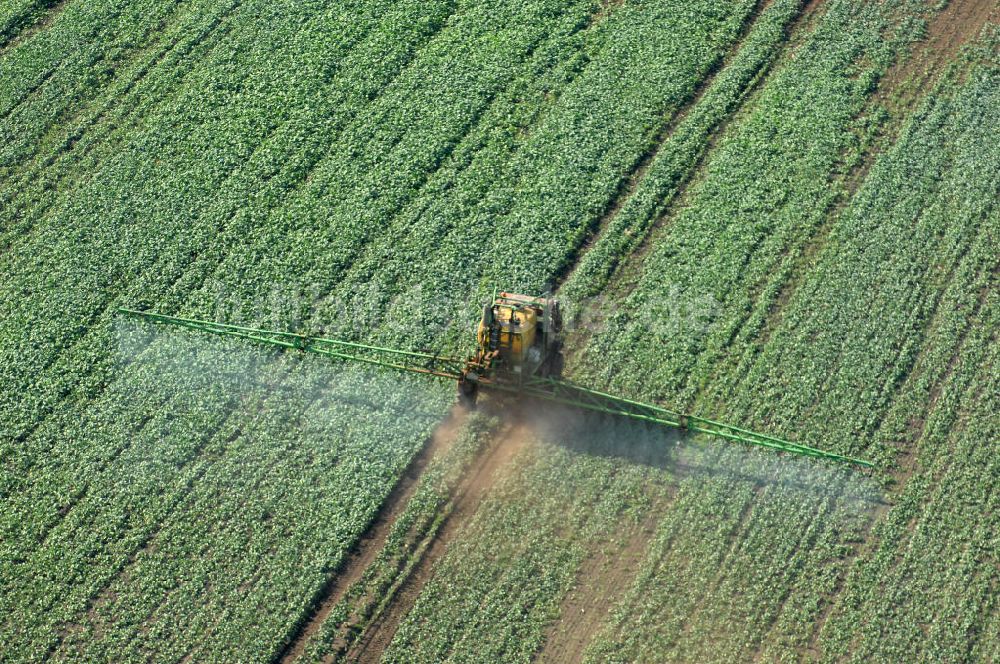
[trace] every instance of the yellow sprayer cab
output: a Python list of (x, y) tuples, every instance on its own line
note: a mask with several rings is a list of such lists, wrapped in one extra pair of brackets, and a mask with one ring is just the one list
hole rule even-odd
[(477, 331), (477, 354), (467, 361), (463, 379), (460, 383), (460, 392), (468, 399), (474, 399), (477, 386), (482, 383), (518, 385), (531, 376), (558, 377), (561, 371), (562, 361), (560, 336), (561, 318), (558, 301), (549, 297), (534, 297), (501, 291), (485, 306)]

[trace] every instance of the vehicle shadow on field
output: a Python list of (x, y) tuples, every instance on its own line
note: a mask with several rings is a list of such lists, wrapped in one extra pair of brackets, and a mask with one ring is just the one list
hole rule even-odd
[(664, 427), (542, 402), (534, 402), (523, 405), (523, 419), (543, 440), (577, 454), (604, 458), (656, 468), (667, 482), (677, 484), (685, 480), (727, 480), (737, 483), (750, 483), (757, 489), (772, 487), (819, 499), (834, 498), (855, 504), (862, 509), (874, 509), (887, 504), (876, 479), (861, 471), (826, 461), (749, 448), (736, 443), (717, 441)]

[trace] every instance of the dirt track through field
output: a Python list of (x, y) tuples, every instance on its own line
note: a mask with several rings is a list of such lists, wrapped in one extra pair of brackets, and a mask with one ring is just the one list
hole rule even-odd
[(412, 608), (426, 583), (432, 577), (436, 561), (446, 554), (450, 544), (476, 512), (479, 506), (505, 472), (510, 463), (526, 446), (531, 437), (530, 432), (522, 426), (502, 427), (495, 435), (470, 473), (464, 479), (447, 510), (448, 515), (440, 529), (415, 566), (409, 577), (405, 580), (385, 613), (377, 617), (366, 629), (363, 635), (349, 650), (346, 657), (347, 661), (367, 663), (379, 661), (391, 642), (400, 624)]
[(292, 662), (298, 659), (309, 640), (320, 628), (333, 608), (339, 603), (349, 589), (359, 580), (384, 546), (390, 531), (397, 518), (406, 507), (415, 490), (423, 471), (429, 462), (447, 451), (466, 418), (464, 411), (456, 405), (447, 418), (437, 428), (422, 450), (413, 459), (368, 529), (349, 553), (345, 562), (322, 590), (315, 610), (288, 645), (274, 660), (284, 662)]

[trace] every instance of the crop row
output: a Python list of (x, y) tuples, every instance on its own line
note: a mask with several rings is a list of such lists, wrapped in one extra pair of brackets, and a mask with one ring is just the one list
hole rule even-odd
[(4, 54), (1, 64), (4, 75), (0, 80), (0, 116), (3, 120), (4, 147), (0, 157), (0, 172), (6, 174), (22, 160), (24, 147), (38, 141), (52, 125), (64, 115), (85, 103), (105, 85), (115, 73), (115, 69), (158, 38), (156, 32), (174, 20), (180, 8), (177, 3), (152, 0), (134, 3), (106, 1), (91, 3), (71, 3), (46, 30), (42, 30)]
[(454, 510), (463, 476), (471, 470), (474, 461), (498, 431), (499, 419), (475, 413), (460, 421), (460, 428), (443, 453), (432, 458), (421, 474), (416, 487), (405, 508), (394, 521), (383, 546), (375, 559), (366, 569), (361, 579), (350, 588), (336, 606), (332, 607), (321, 626), (308, 637), (302, 648), (299, 661), (319, 661), (329, 656), (343, 657), (346, 649), (359, 639), (391, 604), (400, 588), (428, 552), (428, 548)]
[[(75, 584), (90, 593), (88, 618), (71, 629), (55, 653), (59, 658), (178, 658), (188, 653), (200, 660), (231, 660), (272, 652), (309, 595), (335, 566), (372, 517), (409, 457), (436, 422), (448, 392), (419, 394), (413, 382), (342, 369), (333, 381), (328, 366), (281, 366), (232, 348), (201, 348), (199, 340), (175, 341), (172, 347), (146, 355), (129, 368), (152, 382), (149, 394), (170, 396), (161, 416), (149, 424), (106, 472), (118, 476), (117, 484), (97, 474), (89, 486), (88, 500), (77, 505), (46, 541), (62, 545), (41, 550), (35, 559), (50, 560), (54, 586), (66, 575), (67, 549), (80, 555), (88, 544), (97, 554), (97, 570), (77, 571)], [(60, 598), (51, 611), (72, 618), (77, 592)], [(134, 405), (129, 384), (108, 395)], [(251, 639), (243, 633), (249, 623), (257, 627)]]
[[(197, 6), (195, 11), (181, 15), (158, 33), (158, 40), (115, 66), (114, 75), (107, 84), (93, 87), (91, 97), (66, 111), (40, 135), (34, 127), (28, 130), (10, 128), (9, 139), (5, 144), (7, 159), (14, 164), (0, 191), (5, 203), (0, 218), (4, 223), (3, 245), (13, 244), (25, 236), (51, 206), (87, 179), (81, 175), (94, 170), (106, 159), (120, 150), (132, 132), (140, 131), (156, 107), (165, 105), (176, 92), (181, 80), (198, 67), (198, 62), (228, 36), (238, 14), (238, 4), (233, 0), (225, 0)], [(62, 87), (73, 84), (63, 81)]]
[[(813, 235), (820, 233), (828, 212), (844, 191), (830, 182), (861, 147), (856, 133), (866, 120), (857, 120), (881, 72), (891, 63), (897, 48), (911, 36), (889, 39), (896, 2), (861, 6), (835, 2), (826, 8), (811, 38), (794, 50), (795, 58), (776, 70), (718, 143), (704, 165), (704, 176), (692, 183), (678, 209), (649, 240), (650, 247), (621, 312), (606, 321), (607, 330), (586, 351), (603, 360), (592, 364), (605, 372), (588, 371), (587, 378), (628, 392), (637, 390), (686, 408), (718, 370), (733, 339), (759, 332), (758, 317), (767, 314)], [(647, 316), (629, 316), (628, 311), (648, 312), (675, 325), (648, 326)], [(662, 302), (672, 287), (679, 291), (679, 302)], [(644, 366), (653, 355), (659, 358), (656, 367)]]
[[(848, 577), (844, 600), (836, 606), (822, 635), (828, 657), (964, 660), (986, 659), (997, 634), (988, 617), (995, 611), (990, 589), (997, 581), (997, 559), (988, 534), (996, 531), (995, 461), (985, 452), (996, 438), (997, 354), (996, 248), (1000, 239), (1000, 215), (996, 207), (1000, 153), (988, 138), (997, 122), (998, 71), (994, 51), (985, 62), (968, 61), (933, 95), (890, 155), (873, 171), (851, 218), (850, 236), (875, 239), (864, 251), (866, 264), (853, 271), (863, 282), (871, 309), (851, 334), (867, 336), (882, 325), (904, 368), (882, 368), (877, 376), (895, 385), (896, 397), (878, 425), (877, 441), (902, 454), (900, 464), (911, 473), (886, 518), (875, 530), (876, 540)], [(874, 634), (866, 620), (857, 628), (859, 615), (892, 620), (897, 628), (890, 635)], [(883, 592), (872, 592), (871, 580), (877, 576), (885, 583)], [(893, 249), (884, 260), (870, 254), (889, 245)], [(917, 320), (893, 322), (898, 310)], [(877, 241), (883, 233), (892, 238), (892, 245)], [(833, 383), (833, 397), (843, 394)]]
[[(192, 135), (198, 124), (211, 131), (210, 114), (236, 102), (235, 96), (218, 91), (209, 96), (207, 80), (223, 80), (237, 81), (237, 72), (224, 72), (219, 64), (224, 54), (206, 60), (200, 81), (192, 81), (189, 93), (169, 100), (161, 117), (189, 117), (189, 131), (185, 136), (164, 122), (152, 124), (151, 129), (133, 137), (129, 145), (95, 167), (102, 176), (84, 181), (83, 186), (63, 192), (58, 206), (39, 227), (18, 241), (9, 275), (30, 294), (37, 269), (62, 275), (66, 286), (19, 300), (5, 297), (5, 308), (21, 305), (23, 309), (5, 311), (12, 326), (21, 328), (21, 335), (35, 329), (31, 345), (37, 352), (22, 355), (20, 364), (9, 364), (9, 385), (16, 377), (45, 376), (42, 372), (81, 339), (93, 348), (94, 331), (87, 324), (115, 299), (131, 275), (141, 278), (143, 266), (159, 268), (168, 285), (177, 272), (169, 266), (195, 250), (190, 241), (203, 240), (194, 228), (185, 233), (184, 206), (170, 208), (176, 200), (164, 194), (169, 185), (160, 174), (170, 172), (167, 165), (177, 167), (175, 181), (184, 177), (190, 205), (209, 192), (194, 186), (196, 182), (222, 177), (220, 164), (194, 171), (193, 154), (184, 165), (166, 150), (173, 142), (184, 153), (196, 147), (211, 153), (213, 137)], [(242, 54), (258, 39), (251, 33), (229, 43), (230, 54)], [(214, 138), (227, 142), (234, 158), (239, 159), (234, 136), (243, 127), (233, 126), (228, 133), (220, 130)], [(66, 353), (76, 357), (77, 376), (87, 373), (80, 352)], [(143, 186), (125, 187), (133, 174), (143, 177)], [(50, 384), (43, 393), (50, 399), (64, 391)], [(66, 217), (79, 220), (71, 232), (66, 233)], [(123, 227), (132, 228), (128, 236), (120, 232)], [(4, 423), (19, 424), (16, 417)], [(148, 155), (158, 155), (159, 165)], [(135, 210), (144, 213), (135, 221)], [(99, 343), (93, 355), (101, 355)], [(144, 228), (160, 232), (144, 233)], [(76, 325), (65, 325), (76, 318)]]
[[(36, 293), (16, 311), (22, 316), (50, 315), (33, 353), (10, 371), (11, 382), (23, 380), (32, 361), (37, 369), (4, 424), (18, 425), (17, 408), (27, 408), (17, 443), (5, 449), (6, 526), (14, 536), (3, 569), (9, 621), (4, 624), (21, 655), (40, 657), (52, 646), (64, 657), (126, 652), (141, 657), (147, 647), (181, 656), (192, 642), (202, 643), (197, 659), (252, 659), (277, 647), (368, 519), (427, 429), (386, 427), (384, 418), (330, 411), (323, 428), (293, 442), (298, 453), (317, 443), (356, 435), (372, 449), (367, 455), (353, 449), (336, 459), (342, 471), (331, 473), (327, 466), (285, 469), (275, 457), (288, 451), (278, 423), (245, 428), (223, 385), (191, 406), (182, 378), (162, 377), (161, 389), (149, 389), (106, 357), (117, 336), (108, 307), (134, 299), (168, 310), (179, 305), (214, 275), (253, 298), (253, 286), (270, 287), (314, 267), (308, 262), (277, 266), (261, 284), (241, 284), (225, 263), (225, 251), (248, 250), (263, 255), (285, 228), (280, 215), (268, 212), (310, 174), (310, 185), (322, 191), (337, 174), (319, 162), (341, 132), (346, 145), (378, 155), (404, 140), (427, 147), (430, 155), (462, 137), (481, 112), (469, 104), (474, 87), (471, 76), (482, 70), (480, 108), (506, 84), (530, 43), (586, 25), (587, 6), (581, 4), (576, 15), (551, 12), (544, 3), (494, 19), (517, 29), (512, 17), (532, 26), (526, 34), (495, 42), (486, 5), (470, 6), (410, 63), (415, 41), (438, 33), (451, 6), (441, 3), (439, 22), (415, 20), (404, 12), (428, 11), (415, 3), (372, 19), (373, 36), (347, 52), (349, 69), (329, 71), (328, 51), (307, 68), (330, 85), (305, 87), (294, 108), (272, 100), (287, 120), (260, 142), (258, 127), (229, 120), (236, 102), (243, 99), (248, 116), (266, 118), (274, 114), (248, 104), (278, 88), (300, 90), (281, 79), (235, 85), (242, 73), (210, 59), (185, 79), (186, 89), (145, 118), (145, 130), (125, 142), (127, 149), (102, 161), (104, 190), (84, 182), (81, 192), (98, 211), (58, 201), (21, 242), (11, 292), (32, 282), (42, 259), (35, 244), (52, 247), (50, 258), (68, 281), (74, 268), (86, 278), (101, 255), (112, 261), (102, 288)], [(304, 517), (316, 502), (315, 488), (281, 492), (259, 502), (297, 511), (263, 526), (247, 557), (234, 561), (230, 552), (247, 541), (246, 529), (260, 518), (253, 499), (227, 489), (225, 472), (237, 469), (249, 497), (267, 481), (280, 486), (285, 472), (320, 483), (329, 495), (330, 508)], [(456, 114), (426, 118), (423, 131), (411, 136), (413, 117), (385, 121), (428, 79), (438, 86), (437, 99), (465, 97)], [(257, 30), (236, 24), (231, 34), (255, 45), (240, 55), (244, 67), (259, 57), (261, 65), (282, 70), (281, 54), (293, 61), (313, 52), (297, 42), (283, 51), (263, 41)], [(168, 454), (177, 472), (155, 472), (135, 487), (115, 481), (134, 460)], [(330, 50), (340, 46), (323, 29), (357, 40), (358, 34), (323, 17), (312, 22), (314, 43)], [(152, 374), (176, 352), (176, 338), (153, 341), (140, 355)], [(71, 211), (87, 220), (87, 234), (69, 239), (54, 232)], [(61, 345), (51, 326), (66, 326), (74, 305), (97, 323), (62, 327), (69, 334)], [(192, 224), (199, 199), (214, 195), (207, 219), (218, 213), (218, 226)], [(233, 19), (267, 26), (275, 44), (290, 39), (250, 11)], [(455, 52), (463, 52), (471, 67), (450, 80)], [(308, 17), (312, 8), (282, 14), (302, 39), (299, 16)], [(21, 583), (25, 570), (44, 571), (43, 584)], [(249, 641), (238, 636), (250, 624), (261, 626), (260, 639)], [(193, 572), (173, 561), (191, 562), (193, 542), (202, 542)], [(187, 118), (187, 144), (177, 144), (178, 118)], [(84, 250), (75, 263), (64, 260), (73, 241)], [(148, 179), (137, 189), (128, 170), (143, 169)], [(135, 218), (128, 208), (147, 196), (150, 201)], [(433, 389), (419, 403), (438, 403), (443, 393)], [(508, 66), (476, 67), (476, 55)], [(135, 245), (120, 253), (123, 228)], [(282, 386), (307, 377), (293, 368)], [(324, 99), (342, 112), (332, 123)], [(144, 633), (157, 635), (150, 645), (138, 637), (140, 624)], [(310, 222), (328, 228), (329, 217), (316, 215)], [(141, 163), (147, 154), (158, 154), (159, 163)], [(244, 148), (251, 165), (236, 165)], [(266, 403), (282, 401), (276, 386)], [(191, 146), (225, 161), (213, 163)], [(164, 177), (170, 170), (184, 174), (183, 180)], [(193, 238), (170, 230), (187, 226)], [(371, 467), (356, 466), (375, 454)], [(187, 207), (188, 217), (170, 218)], [(417, 161), (409, 174), (427, 166)], [(232, 37), (226, 46), (240, 53)], [(201, 105), (185, 104), (200, 95)]]
[(712, 135), (720, 125), (746, 98), (754, 86), (766, 76), (768, 68), (780, 50), (792, 21), (799, 13), (802, 3), (794, 0), (770, 3), (753, 24), (752, 30), (740, 45), (739, 50), (712, 81), (699, 100), (671, 131), (664, 141), (655, 148), (656, 154), (628, 197), (606, 227), (601, 229), (593, 246), (582, 256), (571, 277), (561, 290), (562, 298), (578, 302), (597, 295), (605, 288), (620, 260), (626, 258), (641, 243), (652, 223), (663, 214), (691, 175), (707, 148)]
[[(831, 209), (846, 193), (837, 183), (857, 165), (871, 141), (868, 117), (861, 117), (877, 79), (914, 33), (895, 28), (916, 7), (892, 2), (868, 5), (829, 3), (810, 34), (800, 41), (718, 142), (681, 208), (655, 236), (634, 293), (616, 326), (590, 346), (579, 373), (649, 398), (685, 403), (699, 396), (732, 419), (789, 435), (831, 446), (841, 445), (845, 415), (794, 407), (791, 377), (763, 397), (757, 386), (785, 354), (797, 374), (806, 365), (785, 346), (761, 349), (768, 315), (789, 277), (813, 266), (803, 258), (813, 234), (824, 240)], [(660, 461), (620, 460), (600, 472), (618, 473), (649, 465), (660, 467), (656, 481), (678, 485), (678, 497), (667, 506), (642, 572), (590, 654), (594, 660), (737, 659), (762, 650), (770, 658), (789, 656), (811, 646), (809, 628), (821, 614), (824, 596), (835, 591), (878, 503), (877, 489), (861, 477), (805, 462), (714, 445), (685, 450)], [(519, 472), (516, 489), (484, 507), (436, 571), (390, 649), (388, 656), (442, 658), (457, 652), (504, 658), (529, 658), (592, 542), (574, 533), (588, 530), (563, 514), (588, 508), (587, 493), (600, 479), (573, 482), (574, 471), (594, 460), (576, 457), (559, 468), (558, 481)], [(675, 283), (715, 298), (723, 316), (706, 330), (684, 330), (674, 339), (649, 333), (648, 320), (633, 315)], [(747, 69), (719, 73), (720, 89), (738, 99), (748, 79), (770, 56), (762, 58), (752, 31), (745, 61), (738, 54), (732, 63)], [(553, 495), (562, 496), (559, 515), (525, 507), (513, 497), (525, 494), (542, 506)], [(778, 5), (758, 35), (787, 22), (791, 7)], [(804, 290), (788, 306), (827, 311)], [(848, 397), (829, 402), (816, 387), (802, 397), (831, 408)], [(662, 174), (665, 184), (682, 177), (689, 160)], [(857, 367), (839, 368), (835, 362), (817, 370), (817, 376), (856, 371)], [(843, 260), (838, 243), (818, 249), (830, 260)], [(629, 435), (619, 435), (620, 456), (630, 457)], [(701, 100), (732, 100), (710, 87)], [(728, 102), (703, 110), (704, 118), (716, 118)], [(743, 363), (764, 357), (750, 379)], [(882, 386), (877, 377), (861, 372), (857, 381)], [(696, 357), (694, 378), (686, 385), (690, 353)], [(561, 455), (542, 446), (542, 465)], [(518, 575), (545, 557), (545, 569)], [(549, 532), (552, 521), (570, 524), (564, 531)], [(822, 285), (831, 274), (817, 271), (814, 284)], [(496, 542), (510, 542), (514, 550), (497, 552)], [(479, 611), (489, 617), (490, 629), (477, 622)], [(783, 340), (785, 332), (767, 330), (773, 339)], [(844, 336), (843, 323), (828, 333)], [(722, 355), (727, 364), (710, 371)], [(639, 481), (637, 492), (652, 490)], [(905, 355), (892, 360), (905, 366)]]
[(51, 0), (9, 0), (0, 10), (0, 48), (4, 47), (22, 31), (28, 27), (42, 12), (55, 2)]
[[(33, 238), (52, 248), (52, 268), (70, 282), (70, 287), (35, 293), (23, 301), (28, 316), (42, 318), (35, 322), (37, 364), (19, 377), (25, 366), (12, 366), (7, 384), (16, 387), (15, 379), (29, 380), (22, 394), (11, 393), (10, 399), (22, 398), (21, 405), (33, 409), (26, 414), (24, 429), (10, 431), (14, 440), (42, 420), (43, 414), (65, 405), (64, 400), (75, 390), (87, 389), (84, 394), (99, 392), (101, 383), (119, 373), (114, 355), (108, 352), (115, 344), (115, 328), (105, 323), (89, 329), (82, 325), (67, 331), (72, 335), (62, 347), (53, 333), (72, 312), (70, 304), (86, 307), (83, 316), (101, 316), (103, 321), (111, 320), (114, 311), (102, 313), (105, 307), (139, 302), (139, 298), (167, 290), (172, 282), (198, 268), (196, 243), (208, 241), (214, 229), (207, 227), (161, 239), (151, 234), (143, 238), (141, 227), (133, 230), (136, 244), (133, 253), (122, 253), (120, 229), (111, 219), (106, 219), (75, 237), (60, 240), (57, 230), (43, 225)], [(104, 288), (72, 288), (72, 281), (85, 279), (99, 260), (110, 263), (109, 268), (137, 275), (118, 292), (110, 274)], [(32, 292), (33, 272), (44, 252), (37, 250), (23, 255), (22, 261), (30, 264), (11, 275)], [(257, 161), (248, 165), (243, 183), (229, 182), (249, 187), (273, 174), (273, 165)], [(16, 445), (10, 452), (23, 455), (35, 462), (44, 461), (44, 448)], [(222, 212), (234, 211), (242, 192), (238, 189), (231, 198), (217, 197)], [(167, 226), (161, 230), (170, 232), (171, 211), (167, 209), (150, 219), (150, 224)], [(166, 140), (170, 132), (167, 120), (171, 115), (165, 111), (163, 125), (157, 127), (161, 135), (146, 136), (145, 140)], [(185, 108), (200, 92), (196, 86), (188, 96), (169, 108), (175, 113)], [(67, 260), (69, 242), (80, 240), (82, 249), (74, 261)], [(5, 426), (17, 426), (16, 400), (4, 421)], [(144, 264), (159, 267), (160, 273), (144, 280), (141, 271)], [(230, 134), (215, 131), (214, 138), (232, 143), (237, 128)], [(274, 61), (276, 53), (263, 44), (259, 56)], [(36, 356), (21, 354), (21, 363), (31, 362)], [(141, 159), (144, 151), (140, 145), (134, 158)], [(130, 159), (123, 167), (134, 167), (135, 161)], [(213, 267), (206, 259), (202, 271)], [(407, 49), (407, 42), (400, 38), (401, 49)], [(325, 35), (320, 31), (315, 37), (321, 41)], [(250, 34), (247, 39), (252, 43), (257, 36)], [(84, 380), (81, 388), (74, 381)], [(208, 101), (202, 94), (202, 104)]]
[[(766, 337), (732, 344), (737, 363), (720, 375), (733, 377), (710, 392), (731, 419), (746, 418), (758, 426), (795, 427), (827, 446), (850, 442), (891, 467), (896, 450), (913, 446), (913, 422), (921, 420), (932, 393), (954, 355), (968, 363), (970, 387), (937, 387), (952, 398), (969, 389), (967, 409), (981, 413), (990, 406), (977, 403), (991, 383), (974, 357), (989, 346), (987, 305), (979, 300), (987, 292), (997, 235), (995, 178), (979, 176), (997, 172), (996, 151), (979, 149), (996, 119), (989, 116), (996, 90), (992, 75), (981, 68), (962, 91), (939, 90), (919, 111), (890, 150), (877, 160), (848, 206), (834, 217), (828, 237)], [(952, 454), (946, 437), (919, 442), (923, 460), (883, 522), (874, 528), (871, 548), (860, 545), (877, 513), (869, 497), (836, 476), (801, 481), (800, 470), (778, 473), (815, 490), (774, 512), (774, 484), (748, 497), (745, 480), (730, 478), (720, 487), (728, 513), (744, 514), (732, 522), (740, 548), (683, 574), (702, 580), (678, 591), (672, 568), (697, 558), (677, 543), (697, 540), (698, 524), (717, 517), (719, 506), (697, 496), (691, 499), (692, 523), (650, 553), (659, 563), (646, 569), (592, 654), (594, 660), (641, 658), (669, 644), (679, 660), (742, 657), (754, 652), (766, 659), (793, 657), (807, 649), (815, 656), (865, 660), (968, 659), (977, 645), (968, 632), (982, 630), (992, 569), (989, 558), (961, 554), (968, 541), (974, 550), (985, 544), (985, 530), (958, 526), (974, 510), (987, 509), (988, 497), (975, 489), (970, 500), (953, 502), (957, 486), (988, 486), (990, 469), (974, 454)], [(719, 454), (716, 465), (739, 467), (739, 476), (760, 477), (757, 460), (740, 460), (736, 450)], [(954, 435), (966, 445), (990, 440), (989, 427), (977, 426)], [(963, 559), (962, 575), (941, 574), (932, 560)], [(965, 418), (955, 412), (934, 416), (938, 426), (947, 427)], [(907, 530), (917, 513), (921, 545), (912, 548)], [(975, 589), (960, 607), (939, 598), (962, 595), (963, 583)], [(920, 623), (941, 625), (932, 641), (920, 635)], [(817, 634), (814, 627), (832, 600), (831, 617)], [(725, 549), (727, 539), (708, 537), (708, 549)], [(726, 634), (711, 641), (711, 652), (704, 650), (706, 634)], [(794, 506), (816, 502), (813, 516)], [(790, 543), (795, 547), (771, 559), (771, 553)], [(884, 625), (895, 625), (889, 638)]]

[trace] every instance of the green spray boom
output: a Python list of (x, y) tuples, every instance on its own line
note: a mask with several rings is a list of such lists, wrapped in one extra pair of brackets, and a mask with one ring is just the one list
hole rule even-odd
[[(502, 292), (500, 298), (495, 300), (492, 311), (485, 313), (479, 332), (480, 349), (475, 356), (466, 360), (429, 353), (409, 351), (280, 331), (273, 331), (120, 308), (120, 314), (150, 322), (181, 327), (212, 334), (243, 339), (261, 344), (406, 372), (457, 381), (463, 397), (474, 396), (479, 388), (533, 397), (547, 401), (644, 422), (710, 435), (732, 441), (798, 455), (844, 463), (863, 468), (875, 467), (870, 462), (814, 448), (719, 422), (616, 396), (577, 385), (542, 371), (526, 371), (524, 366), (510, 361), (520, 335), (529, 329), (529, 314), (537, 309), (538, 327), (545, 332), (544, 324), (559, 331), (537, 298), (517, 300)], [(512, 312), (504, 318), (504, 297)]]

